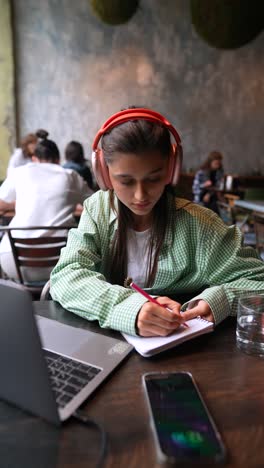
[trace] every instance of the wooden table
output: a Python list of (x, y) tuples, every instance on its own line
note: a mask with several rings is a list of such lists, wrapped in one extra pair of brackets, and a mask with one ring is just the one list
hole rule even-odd
[[(104, 468), (148, 468), (157, 467), (153, 439), (149, 428), (148, 415), (141, 384), (141, 374), (150, 371), (169, 371), (186, 370), (192, 372), (225, 442), (229, 456), (227, 466), (240, 468), (263, 467), (264, 463), (264, 359), (246, 355), (237, 349), (235, 343), (235, 330), (236, 322), (234, 318), (227, 318), (213, 333), (199, 337), (150, 359), (143, 358), (134, 351), (83, 406), (82, 411), (89, 417), (102, 424), (107, 431), (109, 444)], [(71, 419), (58, 429), (3, 402), (0, 402), (0, 466), (4, 468), (95, 468), (98, 453), (99, 441), (97, 434)], [(72, 325), (90, 329), (93, 331), (119, 337), (119, 333), (101, 329), (94, 323), (90, 323), (64, 310), (53, 301), (35, 302), (36, 311), (40, 314)]]

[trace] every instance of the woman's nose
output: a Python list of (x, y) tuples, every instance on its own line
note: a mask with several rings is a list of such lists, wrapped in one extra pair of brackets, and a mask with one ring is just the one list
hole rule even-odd
[(136, 186), (135, 193), (135, 198), (138, 200), (144, 200), (146, 195), (146, 192), (143, 184), (142, 183), (138, 183)]

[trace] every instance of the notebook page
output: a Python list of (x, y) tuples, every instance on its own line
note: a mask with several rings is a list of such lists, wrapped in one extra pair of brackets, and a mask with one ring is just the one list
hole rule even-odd
[(128, 342), (134, 346), (137, 352), (146, 357), (148, 357), (158, 353), (166, 349), (168, 349), (192, 338), (212, 331), (214, 326), (213, 323), (207, 321), (200, 318), (196, 318), (188, 321), (189, 328), (185, 328), (182, 326), (171, 335), (164, 337), (146, 337), (134, 336), (123, 333), (123, 335)]

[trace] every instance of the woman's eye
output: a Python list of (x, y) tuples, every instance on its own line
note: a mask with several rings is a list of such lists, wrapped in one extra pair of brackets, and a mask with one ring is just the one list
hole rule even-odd
[[(154, 178), (150, 178), (145, 180), (145, 182), (146, 184), (151, 183), (158, 183), (161, 179), (161, 177), (156, 177)], [(132, 186), (135, 182), (135, 181), (131, 179), (132, 180), (125, 180), (121, 181), (121, 185), (128, 186)]]
[(154, 183), (155, 183), (160, 181), (160, 177), (156, 178), (153, 178), (148, 180), (149, 182)]
[(122, 181), (121, 184), (126, 186), (134, 184), (133, 183), (133, 181), (131, 180), (127, 180), (129, 181)]

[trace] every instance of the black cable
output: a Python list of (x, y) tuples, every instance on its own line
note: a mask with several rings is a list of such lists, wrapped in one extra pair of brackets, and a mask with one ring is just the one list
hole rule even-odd
[(88, 427), (92, 427), (98, 430), (99, 433), (101, 437), (101, 442), (100, 447), (99, 458), (96, 465), (95, 464), (95, 468), (101, 468), (103, 464), (104, 459), (106, 455), (107, 449), (107, 434), (104, 428), (98, 423), (86, 417), (81, 411), (78, 410), (73, 413), (73, 417), (83, 424), (87, 426)]

